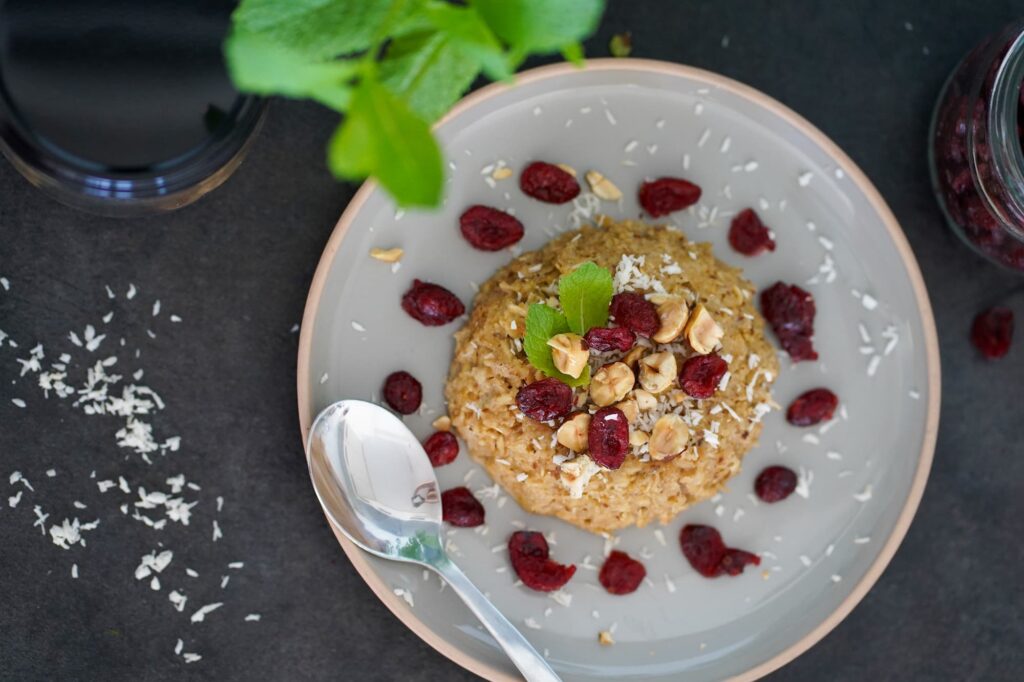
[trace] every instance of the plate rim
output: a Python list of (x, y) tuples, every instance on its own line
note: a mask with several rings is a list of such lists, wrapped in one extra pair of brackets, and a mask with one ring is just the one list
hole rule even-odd
[[(850, 181), (860, 189), (890, 235), (910, 279), (922, 325), (926, 355), (928, 401), (922, 445), (910, 489), (892, 531), (864, 576), (832, 613), (800, 639), (771, 658), (731, 678), (734, 682), (752, 682), (785, 665), (815, 645), (844, 620), (877, 582), (900, 546), (920, 505), (934, 456), (938, 431), (941, 396), (941, 371), (938, 340), (932, 307), (918, 262), (896, 217), (868, 177), (840, 147), (809, 121), (772, 97), (748, 85), (705, 69), (659, 60), (627, 58), (589, 58), (582, 69), (566, 62), (543, 66), (518, 73), (514, 84), (492, 83), (465, 96), (435, 125), (435, 129), (474, 107), (514, 87), (586, 71), (650, 72), (696, 80), (748, 99), (791, 124), (842, 165)], [(312, 344), (312, 331), (328, 272), (351, 224), (378, 184), (372, 180), (363, 183), (344, 210), (329, 237), (310, 284), (301, 324), (297, 363), (297, 398), (301, 434), (304, 452), (311, 422), (309, 367)], [(367, 555), (327, 522), (345, 553), (361, 577), (386, 607), (407, 627), (430, 646), (456, 664), (484, 678), (498, 682), (515, 682), (519, 679), (462, 650), (436, 633), (374, 573)]]

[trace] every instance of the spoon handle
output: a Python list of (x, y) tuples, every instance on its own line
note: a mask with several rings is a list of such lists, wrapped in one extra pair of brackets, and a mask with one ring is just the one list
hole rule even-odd
[(559, 677), (530, 643), (472, 583), (458, 567), (445, 557), (430, 566), (444, 578), (495, 639), (523, 675), (527, 682), (561, 682)]

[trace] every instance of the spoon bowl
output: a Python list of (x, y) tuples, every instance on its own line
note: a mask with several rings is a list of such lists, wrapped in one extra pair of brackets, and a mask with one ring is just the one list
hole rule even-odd
[(530, 682), (556, 682), (559, 678), (527, 640), (490, 602), (446, 555), (442, 538), (442, 508), (439, 487), (432, 465), (418, 440), (398, 417), (382, 407), (364, 401), (344, 400), (326, 407), (312, 423), (306, 448), (307, 460), (314, 489), (330, 523), (362, 549), (382, 558), (420, 564), (437, 572), (464, 601)]

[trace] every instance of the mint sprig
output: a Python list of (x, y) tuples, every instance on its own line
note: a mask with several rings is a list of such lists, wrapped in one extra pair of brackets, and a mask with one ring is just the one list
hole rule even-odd
[(589, 366), (578, 378), (574, 378), (557, 370), (552, 359), (551, 349), (546, 343), (555, 335), (570, 332), (583, 336), (590, 328), (606, 326), (609, 315), (609, 308), (613, 292), (613, 280), (609, 271), (591, 262), (585, 262), (570, 273), (559, 279), (559, 302), (563, 311), (557, 310), (545, 304), (532, 303), (528, 309), (523, 347), (531, 364), (548, 376), (556, 378), (573, 387), (588, 385), (590, 380)]
[(436, 0), (243, 0), (233, 14), (233, 28), (225, 44), (225, 56), (231, 77), (241, 92), (312, 99), (346, 115), (328, 146), (328, 166), (339, 179), (358, 180), (373, 175), (401, 206), (437, 206), (444, 187), (442, 157), (428, 126), (450, 108), (481, 73), (495, 80), (509, 79), (527, 55), (561, 53), (576, 62), (583, 60), (580, 41), (594, 31), (604, 9), (604, 0), (470, 0), (465, 5)]

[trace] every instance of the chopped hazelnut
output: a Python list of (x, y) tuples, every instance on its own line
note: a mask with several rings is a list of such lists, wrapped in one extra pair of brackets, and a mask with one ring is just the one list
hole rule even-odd
[(557, 442), (575, 452), (582, 452), (587, 450), (588, 446), (588, 428), (592, 417), (587, 413), (581, 411), (565, 421), (557, 430)]
[(689, 317), (689, 311), (687, 305), (681, 298), (672, 297), (659, 304), (657, 309), (661, 325), (657, 332), (651, 337), (656, 343), (671, 343), (682, 333)]
[(698, 304), (687, 322), (684, 332), (692, 348), (698, 353), (704, 355), (711, 353), (723, 336), (723, 330), (712, 317), (703, 304)]
[(614, 644), (614, 639), (609, 631), (600, 631), (598, 634), (598, 642), (603, 646), (609, 646)]
[(649, 453), (652, 459), (661, 460), (678, 455), (685, 449), (689, 436), (689, 428), (680, 416), (673, 414), (665, 414), (657, 420), (651, 434), (649, 444)]
[(642, 431), (632, 430), (629, 435), (629, 442), (631, 446), (637, 447), (649, 442), (649, 437), (647, 433)]
[(375, 259), (382, 261), (382, 262), (393, 263), (400, 261), (404, 254), (404, 250), (398, 247), (387, 249), (376, 247), (370, 248), (370, 256)]
[(677, 364), (674, 355), (666, 350), (648, 355), (641, 359), (639, 363), (640, 369), (640, 383), (643, 389), (653, 394), (658, 394), (668, 389), (676, 378), (677, 372)]
[(622, 193), (617, 186), (599, 172), (595, 171), (588, 171), (585, 175), (586, 180), (590, 186), (593, 193), (600, 199), (610, 201), (617, 201), (622, 198)]
[(572, 176), (575, 177), (578, 175), (575, 169), (567, 164), (563, 163), (557, 163), (556, 166)]
[(580, 499), (585, 488), (593, 476), (601, 471), (601, 467), (594, 462), (588, 455), (582, 454), (560, 465), (559, 481), (568, 491), (571, 499)]
[(623, 399), (635, 385), (635, 376), (632, 370), (625, 364), (621, 362), (615, 362), (600, 368), (592, 377), (590, 388), (590, 396), (593, 402), (600, 407), (609, 406)]
[(638, 345), (632, 348), (620, 361), (630, 367), (634, 367), (639, 360), (648, 349), (642, 346)]
[(670, 392), (669, 397), (670, 402), (674, 405), (679, 405), (686, 399), (687, 395), (682, 389), (676, 389)]
[(547, 343), (551, 350), (553, 363), (559, 371), (574, 378), (578, 378), (586, 367), (589, 357), (589, 352), (582, 337), (571, 333), (564, 333), (553, 336)]
[(657, 406), (657, 398), (649, 392), (643, 389), (635, 389), (632, 394), (632, 397), (636, 402), (640, 411), (645, 411), (653, 409)]
[(637, 401), (633, 399), (626, 399), (615, 404), (614, 407), (615, 407), (622, 411), (628, 422), (631, 424), (639, 417), (639, 409)]
[(444, 416), (439, 417), (432, 422), (432, 426), (439, 431), (450, 431), (451, 427), (451, 419), (446, 415), (442, 415)]
[(501, 167), (497, 168), (492, 172), (492, 178), (496, 180), (501, 180), (509, 178), (513, 175), (512, 169), (506, 166)]

